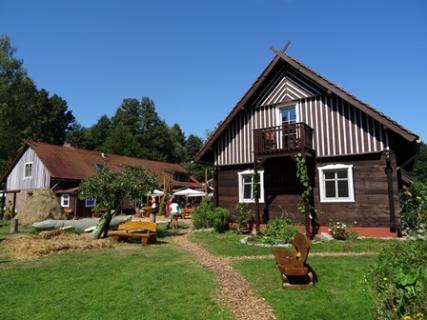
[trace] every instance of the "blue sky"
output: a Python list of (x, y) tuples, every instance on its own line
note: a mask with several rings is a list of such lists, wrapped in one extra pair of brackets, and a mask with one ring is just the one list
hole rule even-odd
[(427, 92), (427, 0), (392, 1), (323, 1), (283, 0), (175, 1), (171, 0), (143, 1), (90, 1), (84, 0), (62, 1), (38, 1), (0, 0), (0, 33), (8, 34), (17, 50), (17, 56), (23, 59), (30, 75), (39, 86), (66, 99), (78, 121), (85, 126), (93, 124), (103, 113), (111, 116), (124, 98), (148, 96), (155, 101), (159, 114), (170, 124), (179, 123), (187, 134), (194, 133), (203, 136), (206, 129), (210, 129), (225, 117), (273, 56), (269, 46), (282, 47), (287, 40), (293, 41), (287, 52), (318, 72), (427, 140), (427, 108), (425, 96)]

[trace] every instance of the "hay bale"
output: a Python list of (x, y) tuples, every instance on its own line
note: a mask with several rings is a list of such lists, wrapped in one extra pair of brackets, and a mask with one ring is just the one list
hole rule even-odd
[(93, 240), (89, 235), (61, 234), (60, 235), (46, 239), (36, 235), (32, 236), (27, 235), (7, 238), (0, 244), (10, 255), (16, 259), (36, 259), (43, 256), (59, 253), (62, 253), (66, 251), (81, 251), (98, 249), (111, 248), (113, 245), (110, 239)]
[(64, 233), (63, 230), (49, 230), (47, 231), (43, 231), (39, 233), (39, 237), (42, 239), (50, 239), (54, 237), (58, 236)]
[(56, 197), (55, 193), (48, 189), (39, 189), (34, 191), (33, 196), (27, 200), (22, 209), (17, 215), (16, 218), (19, 220), (20, 224), (26, 225), (30, 225), (36, 222), (42, 221), (48, 219), (66, 219), (66, 215), (62, 212)]

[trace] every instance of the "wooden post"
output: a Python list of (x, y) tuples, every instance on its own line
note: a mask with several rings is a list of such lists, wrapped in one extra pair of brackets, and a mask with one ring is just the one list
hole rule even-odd
[(4, 216), (4, 209), (6, 202), (5, 193), (3, 192), (0, 198), (0, 220), (3, 220)]
[(218, 180), (219, 172), (220, 168), (219, 167), (215, 167), (214, 176), (214, 195), (215, 207), (217, 207), (219, 206), (219, 202), (218, 189), (219, 191), (218, 184)]
[(205, 190), (204, 190), (206, 194), (207, 197), (208, 191), (208, 170), (209, 169), (205, 168)]
[(10, 228), (10, 233), (18, 233), (18, 219), (14, 218), (11, 219)]
[[(258, 234), (260, 230), (260, 214), (259, 195), (259, 191), (260, 187), (257, 187), (257, 191), (255, 194), (255, 212), (256, 210), (255, 217), (255, 223), (256, 227), (255, 230), (255, 234)], [(258, 182), (258, 169), (257, 160), (255, 160), (254, 173), (255, 176)]]
[(13, 203), (12, 210), (12, 214), (15, 215), (16, 205), (16, 192), (17, 191), (13, 192)]
[(389, 207), (390, 211), (390, 231), (392, 232), (396, 232), (395, 210), (394, 201), (394, 193), (393, 182), (392, 173), (391, 158), (391, 154), (390, 150), (387, 149), (385, 153), (386, 163), (386, 170), (388, 190)]

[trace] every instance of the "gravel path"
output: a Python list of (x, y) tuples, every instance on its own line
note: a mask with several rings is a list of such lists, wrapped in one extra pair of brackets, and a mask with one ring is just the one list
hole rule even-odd
[(193, 254), (202, 265), (210, 269), (215, 273), (220, 290), (219, 297), (220, 302), (228, 305), (235, 319), (240, 320), (271, 320), (276, 318), (272, 310), (271, 306), (266, 303), (264, 299), (257, 296), (253, 293), (248, 282), (242, 277), (240, 273), (232, 268), (229, 258), (218, 257), (211, 254), (197, 244), (193, 243), (188, 240), (188, 234), (181, 236), (173, 237), (172, 242)]

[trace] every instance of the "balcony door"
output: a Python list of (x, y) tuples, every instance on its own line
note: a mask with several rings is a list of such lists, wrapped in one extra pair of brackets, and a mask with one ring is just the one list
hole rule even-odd
[(285, 150), (292, 150), (296, 149), (297, 145), (297, 132), (296, 128), (297, 118), (297, 106), (298, 105), (294, 104), (279, 107), (279, 120), (282, 128), (281, 129), (282, 133), (280, 139), (279, 137), (280, 142), (280, 146)]

